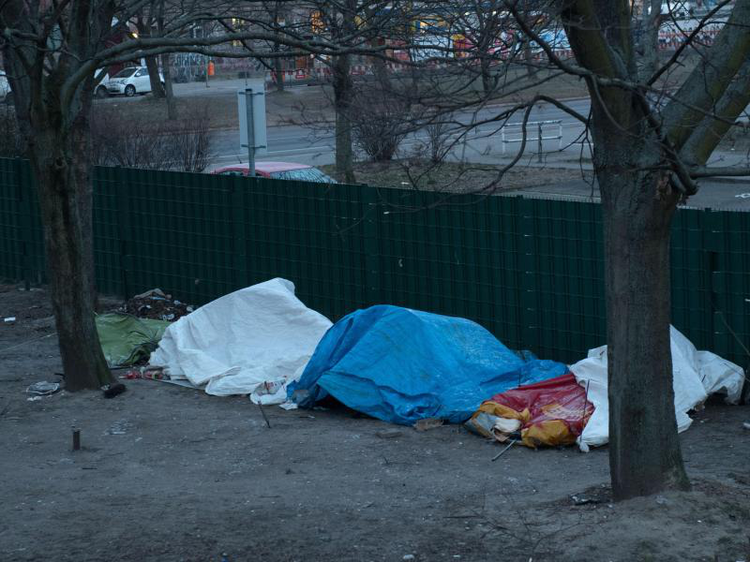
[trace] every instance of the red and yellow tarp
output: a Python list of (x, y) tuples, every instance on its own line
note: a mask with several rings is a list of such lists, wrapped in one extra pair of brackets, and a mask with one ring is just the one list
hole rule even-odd
[[(594, 405), (587, 400), (586, 390), (578, 384), (573, 373), (568, 374), (541, 382), (516, 388), (496, 395), (483, 403), (478, 410), (467, 423), (470, 429), (487, 437), (503, 441), (508, 438), (509, 429), (519, 428), (523, 445), (534, 448), (544, 445), (555, 446), (574, 444), (594, 411)], [(518, 420), (515, 424), (508, 420)]]

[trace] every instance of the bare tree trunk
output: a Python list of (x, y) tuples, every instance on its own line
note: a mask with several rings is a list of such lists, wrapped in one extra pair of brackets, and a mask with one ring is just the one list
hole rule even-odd
[[(389, 90), (391, 76), (385, 60), (379, 57), (370, 57), (371, 64), (373, 68), (373, 72), (378, 82), (384, 90)], [(372, 43), (373, 48), (377, 48), (378, 44), (378, 40), (373, 40)]]
[(480, 69), (482, 82), (483, 92), (485, 96), (489, 96), (494, 90), (496, 85), (496, 82), (493, 77), (490, 62), (489, 60), (482, 58), (480, 61)]
[[(162, 87), (161, 78), (159, 74), (158, 62), (156, 56), (145, 57), (146, 66), (149, 74), (149, 78), (152, 94), (154, 97), (159, 99), (165, 97), (164, 87)], [(135, 22), (141, 37), (147, 38), (152, 36), (152, 29), (150, 25), (150, 20), (139, 19)]]
[(164, 78), (164, 90), (167, 107), (168, 120), (177, 120), (177, 111), (173, 88), (173, 81), (171, 76), (170, 59), (170, 54), (161, 54), (161, 61), (162, 71)]
[(145, 60), (149, 75), (149, 79), (153, 96), (158, 99), (165, 98), (165, 92), (162, 84), (156, 57), (146, 57)]
[(335, 136), (336, 152), (335, 161), (337, 174), (348, 183), (353, 183), (355, 179), (353, 168), (353, 158), (351, 124), (349, 115), (353, 94), (353, 85), (350, 73), (350, 60), (348, 55), (342, 55), (335, 58), (333, 66), (333, 78), (335, 125)]
[(533, 55), (529, 39), (525, 39), (523, 43), (523, 49), (524, 57), (523, 57), (526, 62), (526, 69), (527, 75), (530, 79), (535, 74), (535, 70), (534, 66)]
[[(636, 159), (625, 155), (637, 153), (639, 148), (620, 141), (619, 154), (604, 156), (607, 163), (597, 168), (597, 177), (601, 186), (605, 231), (605, 275), (607, 319), (610, 464), (613, 492), (616, 500), (655, 493), (665, 489), (690, 489), (683, 465), (676, 423), (670, 345), (670, 227), (677, 200), (668, 183), (668, 174), (640, 171), (651, 163), (649, 153), (645, 153), (638, 167)], [(655, 147), (646, 143), (639, 150), (647, 151)], [(598, 157), (603, 157), (600, 145)]]
[(284, 73), (283, 64), (283, 60), (279, 57), (274, 59), (274, 79), (276, 90), (279, 92), (283, 92), (285, 89)]
[(67, 390), (97, 389), (113, 380), (103, 355), (94, 321), (95, 304), (92, 229), (92, 196), (88, 172), (88, 152), (67, 144), (70, 139), (85, 138), (77, 131), (64, 136), (59, 129), (36, 129), (29, 153), (38, 191), (44, 229), (45, 252), (50, 281), (49, 285)]

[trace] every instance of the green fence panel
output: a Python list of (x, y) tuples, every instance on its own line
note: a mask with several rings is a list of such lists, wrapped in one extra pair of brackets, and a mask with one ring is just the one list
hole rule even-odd
[(750, 356), (747, 351), (750, 346), (750, 219), (750, 213), (725, 211), (713, 211), (704, 213), (705, 226), (704, 231), (708, 256), (708, 273), (706, 280), (710, 294), (710, 305), (706, 310), (712, 312), (713, 337), (709, 348), (746, 368), (750, 366)]
[(0, 279), (25, 279), (24, 264), (24, 237), (25, 233), (22, 227), (22, 194), (18, 183), (17, 164), (14, 160), (0, 159)]
[(682, 209), (675, 215), (671, 241), (671, 274), (672, 324), (678, 329), (689, 336), (691, 340), (700, 349), (710, 348), (713, 344), (713, 325), (711, 311), (710, 284), (710, 253), (704, 250), (704, 242), (705, 218), (710, 211), (691, 209)]
[(127, 294), (132, 294), (155, 287), (197, 304), (202, 304), (239, 287), (240, 280), (236, 274), (234, 255), (237, 243), (233, 229), (232, 190), (235, 182), (208, 174), (167, 173), (144, 170), (120, 170), (113, 189), (121, 195), (115, 199), (127, 204), (120, 217), (120, 231), (125, 239), (120, 241), (125, 253)]
[(438, 193), (425, 193), (401, 190), (383, 189), (379, 192), (380, 201), (377, 239), (379, 255), (377, 284), (380, 301), (438, 313), (472, 318), (493, 332), (510, 346), (518, 347), (522, 341), (520, 326), (520, 301), (517, 297), (519, 274), (516, 210), (518, 202), (513, 199), (464, 195), (448, 198)]
[(298, 296), (310, 307), (334, 319), (370, 303), (365, 275), (366, 267), (364, 239), (374, 212), (366, 203), (369, 189), (353, 186), (262, 179), (238, 178), (238, 182), (245, 186), (244, 236), (249, 264), (245, 285), (255, 283), (275, 277), (283, 277), (295, 283)]
[(605, 325), (602, 234), (600, 206), (592, 203), (538, 199), (524, 199), (521, 206), (522, 237), (525, 250), (523, 278), (527, 340), (534, 346), (530, 348), (541, 356), (553, 357), (565, 361), (573, 361), (580, 358), (585, 350), (600, 345), (604, 341)]
[[(111, 168), (94, 169), (94, 248), (99, 291), (128, 297), (157, 286), (185, 301), (202, 304), (234, 290), (278, 276), (294, 281), (298, 296), (309, 306), (335, 320), (356, 309), (381, 302), (474, 319), (512, 348), (529, 349), (539, 356), (573, 362), (606, 340), (601, 207), (595, 203), (510, 196), (450, 195), (409, 190)], [(750, 212), (679, 209), (673, 225), (671, 259), (673, 324), (697, 345), (747, 367), (750, 342)], [(0, 159), (0, 278), (44, 282), (44, 254), (38, 202), (27, 161)]]

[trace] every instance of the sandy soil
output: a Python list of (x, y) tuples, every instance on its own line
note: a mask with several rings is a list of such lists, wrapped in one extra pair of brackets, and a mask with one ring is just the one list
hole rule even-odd
[[(129, 380), (127, 393), (108, 401), (98, 393), (60, 393), (35, 401), (27, 401), (26, 386), (39, 380), (59, 380), (60, 363), (45, 291), (19, 291), (17, 286), (0, 286), (0, 317), (17, 316), (16, 323), (0, 326), (0, 561), (220, 561), (224, 552), (229, 561), (547, 561), (734, 561), (750, 559), (750, 433), (741, 426), (750, 416), (748, 406), (730, 407), (714, 401), (695, 416), (696, 422), (682, 437), (683, 452), (696, 490), (611, 504), (608, 497), (608, 464), (606, 448), (585, 455), (572, 448), (531, 451), (518, 446), (491, 463), (499, 448), (453, 425), (421, 433), (401, 426), (394, 437), (381, 432), (394, 427), (341, 409), (290, 412), (267, 407), (271, 428), (266, 427), (258, 407), (243, 398), (219, 398), (157, 381)], [(72, 452), (71, 426), (80, 427), (83, 450)], [(570, 495), (583, 495), (593, 502), (575, 506)]]

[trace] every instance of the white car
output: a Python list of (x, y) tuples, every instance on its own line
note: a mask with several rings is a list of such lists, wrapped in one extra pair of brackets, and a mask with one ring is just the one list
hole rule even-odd
[[(108, 94), (113, 95), (123, 94), (126, 96), (131, 97), (137, 94), (145, 94), (151, 92), (151, 85), (147, 67), (129, 67), (122, 70), (98, 87), (104, 86)], [(164, 86), (164, 79), (160, 72), (160, 81)], [(97, 89), (97, 93), (100, 94), (101, 90)]]

